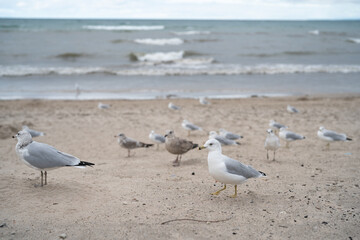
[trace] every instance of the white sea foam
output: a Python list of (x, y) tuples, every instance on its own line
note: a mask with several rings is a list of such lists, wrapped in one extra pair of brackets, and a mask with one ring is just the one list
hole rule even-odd
[(307, 33), (314, 35), (319, 35), (320, 33), (320, 31), (318, 30), (312, 30)]
[(352, 43), (359, 44), (360, 44), (360, 39), (358, 38), (348, 38), (347, 41)]
[(148, 38), (144, 39), (136, 39), (133, 41), (140, 44), (155, 45), (180, 45), (184, 43), (184, 41), (182, 39), (178, 38), (159, 39), (155, 39)]
[(132, 31), (151, 30), (161, 30), (165, 28), (165, 27), (161, 25), (145, 26), (126, 25), (116, 26), (98, 25), (87, 25), (82, 27), (85, 29), (94, 30), (99, 30), (118, 31)]
[(144, 62), (154, 62), (158, 63), (163, 62), (171, 62), (182, 59), (184, 55), (184, 51), (180, 51), (176, 52), (160, 52), (150, 53), (142, 55), (136, 55), (138, 60)]
[[(182, 58), (184, 52), (170, 52), (168, 53), (163, 53), (147, 54), (142, 57), (143, 64), (136, 64), (132, 67), (120, 68), (90, 67), (38, 67), (17, 65), (15, 66), (0, 66), (0, 77), (16, 77), (38, 75), (85, 75), (98, 73), (131, 76), (164, 76), (169, 75), (173, 76), (178, 75), (182, 76), (201, 75), (264, 75), (289, 74), (327, 73), (328, 74), (339, 73), (343, 74), (352, 73), (360, 73), (360, 65), (312, 65), (290, 64), (271, 64), (253, 65), (221, 64), (213, 63), (213, 58)], [(152, 61), (149, 65), (146, 61)]]
[(174, 32), (174, 34), (179, 35), (201, 35), (210, 34), (210, 32), (208, 31), (185, 31), (181, 32)]

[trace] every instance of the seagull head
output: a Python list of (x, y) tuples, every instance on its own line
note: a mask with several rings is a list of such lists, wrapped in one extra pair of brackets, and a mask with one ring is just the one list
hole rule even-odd
[(29, 132), (25, 130), (23, 130), (19, 131), (16, 135), (12, 136), (12, 138), (17, 138), (18, 142), (22, 144), (23, 145), (27, 145), (27, 144), (32, 142), (32, 138), (30, 133)]
[(268, 129), (267, 132), (270, 136), (271, 135), (273, 134), (273, 130), (272, 129)]
[(320, 126), (319, 129), (319, 131), (323, 132), (322, 131), (326, 129), (322, 126)]
[(221, 152), (221, 146), (220, 142), (215, 139), (209, 139), (209, 141), (208, 139), (204, 145), (199, 147), (199, 150), (201, 150), (205, 148), (207, 148), (210, 152), (213, 151), (217, 151)]
[(116, 136), (113, 137), (119, 137), (119, 139), (125, 139), (126, 138), (125, 134), (121, 133)]
[(171, 138), (175, 136), (174, 133), (174, 131), (172, 130), (168, 130), (164, 136), (165, 138), (169, 137), (167, 138)]
[(215, 131), (210, 131), (209, 133), (209, 137), (216, 137), (217, 136), (217, 132)]

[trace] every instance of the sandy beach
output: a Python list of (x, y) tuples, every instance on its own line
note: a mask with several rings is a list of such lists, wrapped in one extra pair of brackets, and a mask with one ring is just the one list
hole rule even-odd
[[(325, 97), (314, 97), (254, 98), (244, 99), (211, 100), (212, 105), (201, 105), (196, 99), (171, 99), (173, 103), (182, 107), (182, 111), (173, 111), (167, 108), (169, 100), (101, 101), (113, 106), (109, 109), (97, 109), (98, 101), (70, 101), (26, 100), (0, 101), (0, 203), (0, 239), (60, 239), (60, 235), (67, 239), (292, 239), (358, 239), (360, 235), (360, 177), (359, 173), (360, 97), (331, 96)], [(176, 157), (165, 150), (164, 145), (147, 149), (135, 149), (131, 157), (127, 158), (127, 151), (119, 146), (114, 136), (122, 132), (130, 137), (151, 144), (148, 136), (151, 130), (163, 134), (169, 129), (173, 129), (176, 135), (191, 140), (195, 143), (204, 144), (208, 137), (208, 131), (223, 128), (243, 135), (240, 146), (223, 147), (223, 153), (266, 173), (267, 178), (251, 179), (239, 187), (238, 197), (234, 199), (229, 197), (234, 191), (232, 184), (218, 196), (209, 195), (222, 187), (208, 173), (207, 150), (194, 149), (185, 154), (179, 167), (173, 167), (171, 163)], [(45, 136), (33, 140), (49, 144), (84, 161), (95, 163), (94, 167), (85, 169), (61, 168), (48, 172), (48, 186), (36, 187), (40, 182), (40, 173), (21, 162), (15, 152), (16, 140), (11, 138), (23, 125), (45, 132)], [(267, 160), (264, 144), (270, 119), (286, 124), (290, 130), (306, 136), (305, 140), (294, 142), (286, 150), (284, 141), (278, 151), (276, 161)], [(354, 141), (333, 143), (328, 151), (316, 135), (319, 126), (347, 134)], [(184, 118), (202, 127), (205, 131), (192, 133), (190, 138), (180, 124)], [(300, 110), (300, 114), (290, 114), (285, 110), (288, 103)]]

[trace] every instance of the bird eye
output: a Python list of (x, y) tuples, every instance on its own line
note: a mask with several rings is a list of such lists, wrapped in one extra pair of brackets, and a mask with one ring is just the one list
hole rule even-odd
[(214, 144), (210, 143), (209, 145), (212, 146)]

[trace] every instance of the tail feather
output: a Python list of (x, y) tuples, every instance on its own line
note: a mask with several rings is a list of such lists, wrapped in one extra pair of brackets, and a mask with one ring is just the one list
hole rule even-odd
[(193, 144), (192, 149), (196, 148), (200, 145), (197, 144)]
[(262, 176), (266, 176), (267, 175), (263, 172), (259, 171), (257, 172), (261, 173)]
[(350, 138), (346, 138), (347, 141), (352, 141), (352, 139)]

